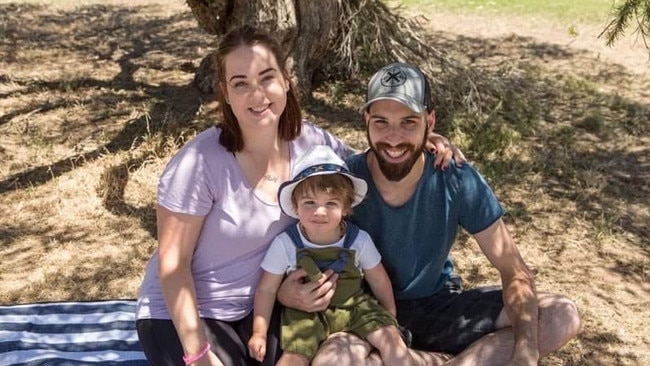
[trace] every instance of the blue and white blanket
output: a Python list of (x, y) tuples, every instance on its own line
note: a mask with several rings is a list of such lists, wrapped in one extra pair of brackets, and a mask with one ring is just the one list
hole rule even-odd
[(135, 325), (135, 300), (112, 300), (110, 301), (75, 302), (59, 302), (4, 306), (0, 306), (0, 366), (73, 366), (82, 365), (111, 366), (147, 366), (146, 361), (138, 340)]

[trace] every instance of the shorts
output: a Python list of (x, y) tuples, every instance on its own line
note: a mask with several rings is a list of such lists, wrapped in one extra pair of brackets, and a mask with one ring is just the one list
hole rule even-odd
[(404, 300), (397, 300), (397, 318), (400, 325), (405, 327), (412, 333), (412, 348), (425, 351), (458, 354), (475, 341), (487, 334), (495, 330), (494, 325), (497, 318), (504, 307), (501, 287), (481, 287), (463, 291), (460, 278), (455, 276), (438, 292), (430, 297), (424, 298)]
[(322, 342), (330, 335), (337, 332), (348, 332), (356, 335), (363, 339), (369, 334), (385, 326), (397, 326), (397, 322), (394, 317), (379, 304), (375, 298), (368, 294), (354, 295), (352, 303), (342, 307), (333, 306), (321, 312), (309, 313), (285, 307), (282, 313), (281, 345), (282, 351), (297, 353), (305, 356), (311, 360)]

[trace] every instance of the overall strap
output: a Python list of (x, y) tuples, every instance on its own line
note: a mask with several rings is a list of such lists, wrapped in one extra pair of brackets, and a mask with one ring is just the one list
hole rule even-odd
[(346, 221), (346, 231), (343, 248), (348, 249), (349, 249), (356, 239), (357, 236), (359, 232), (359, 227), (356, 225), (348, 221)]
[(340, 273), (344, 271), (350, 258), (350, 248), (356, 239), (359, 232), (359, 227), (349, 222), (346, 222), (346, 232), (344, 241), (342, 249), (340, 250), (338, 259), (331, 261), (318, 261), (318, 265), (321, 270), (331, 269), (337, 273)]
[[(350, 258), (349, 250), (352, 245), (358, 236), (359, 230), (358, 226), (349, 222), (346, 222), (346, 232), (342, 250), (340, 251), (339, 256), (336, 260), (329, 261), (323, 260), (317, 260), (316, 264), (319, 269), (323, 271), (327, 269), (331, 269), (338, 273), (343, 272)], [(298, 225), (290, 225), (284, 230), (297, 248), (298, 249), (304, 249), (305, 247), (303, 243), (298, 229)], [(297, 257), (299, 263), (306, 254), (307, 253), (299, 251)]]
[(347, 264), (350, 259), (350, 254), (349, 250), (352, 245), (358, 236), (359, 230), (358, 226), (350, 222), (346, 222), (346, 231), (343, 245), (343, 249), (340, 251), (338, 259), (332, 262), (327, 264), (327, 267), (333, 269), (337, 273), (341, 273), (345, 268)]
[(296, 247), (299, 249), (305, 248), (298, 230), (298, 226), (297, 224), (293, 224), (288, 226), (285, 230), (285, 231)]

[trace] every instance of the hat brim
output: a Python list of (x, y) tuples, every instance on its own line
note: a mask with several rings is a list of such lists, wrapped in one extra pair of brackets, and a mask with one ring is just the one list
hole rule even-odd
[(341, 174), (347, 177), (352, 181), (355, 193), (355, 198), (351, 206), (354, 207), (361, 203), (365, 197), (368, 189), (366, 181), (344, 172), (320, 171), (298, 180), (287, 181), (280, 186), (278, 199), (281, 210), (287, 215), (293, 218), (298, 218), (298, 214), (294, 207), (292, 200), (292, 195), (296, 186), (304, 180), (312, 176), (332, 174)]
[(369, 101), (361, 108), (360, 107), (359, 113), (362, 114), (367, 111), (368, 108), (371, 104), (380, 100), (392, 100), (403, 104), (413, 111), (417, 113), (422, 113), (426, 111), (426, 107), (420, 103), (413, 99), (409, 97), (402, 94), (393, 93), (389, 93), (383, 95), (379, 97), (374, 98)]

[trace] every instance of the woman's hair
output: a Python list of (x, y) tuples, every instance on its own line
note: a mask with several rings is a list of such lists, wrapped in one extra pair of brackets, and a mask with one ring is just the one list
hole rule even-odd
[(217, 93), (222, 112), (222, 121), (219, 125), (222, 129), (219, 142), (230, 152), (241, 151), (244, 147), (242, 132), (230, 105), (226, 101), (226, 95), (225, 88), (226, 82), (225, 57), (238, 48), (243, 46), (252, 47), (256, 45), (261, 45), (267, 48), (274, 56), (285, 80), (290, 86), (286, 94), (287, 98), (286, 106), (280, 117), (278, 129), (279, 135), (283, 140), (290, 141), (300, 135), (302, 118), (299, 103), (295, 93), (295, 88), (292, 84), (286, 68), (286, 58), (280, 44), (269, 33), (247, 25), (232, 30), (225, 34), (219, 44), (213, 64), (217, 73), (217, 86), (222, 89)]
[(344, 210), (346, 210), (349, 216), (352, 212), (352, 205), (356, 197), (356, 193), (351, 179), (341, 174), (327, 174), (323, 175), (316, 175), (309, 177), (298, 184), (292, 193), (292, 205), (297, 209), (297, 204), (300, 197), (306, 194), (313, 194), (319, 192), (324, 192), (341, 200), (343, 205)]

